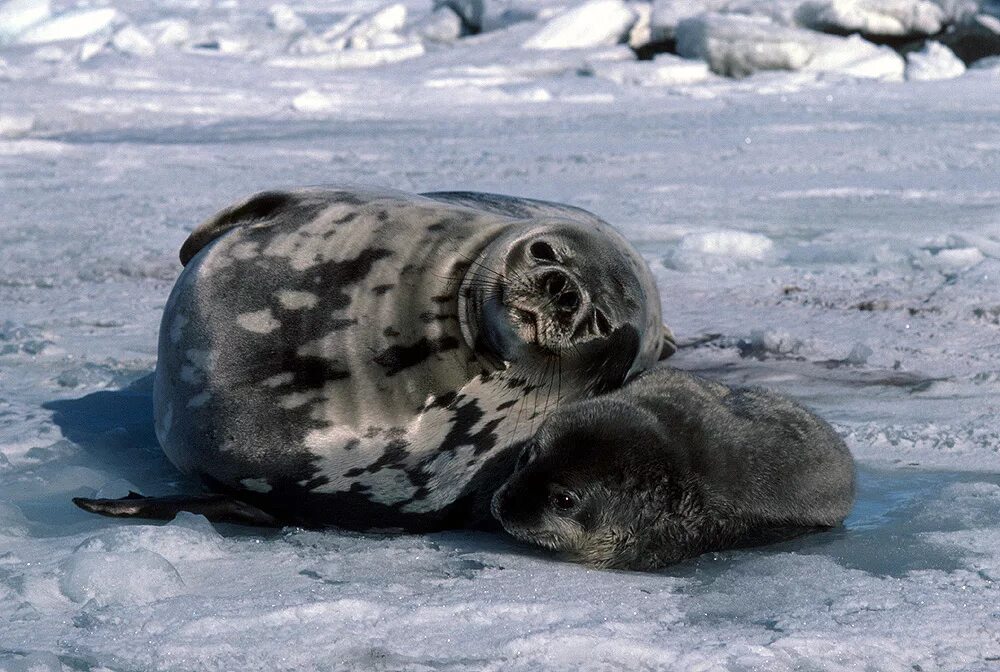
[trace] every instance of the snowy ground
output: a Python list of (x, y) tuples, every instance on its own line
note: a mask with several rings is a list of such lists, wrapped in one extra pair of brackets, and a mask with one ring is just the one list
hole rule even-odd
[[(155, 57), (106, 48), (80, 63), (81, 42), (0, 47), (0, 670), (534, 670), (539, 669), (998, 670), (1000, 660), (1000, 69), (981, 68), (944, 81), (894, 83), (812, 73), (761, 73), (739, 81), (651, 63), (628, 63), (624, 47), (549, 52), (517, 49), (542, 23), (524, 22), (383, 67), (332, 70), (270, 62), (290, 55), (268, 42), (266, 5), (192, 3), (117, 3), (120, 10), (146, 23), (196, 10), (218, 22), (215, 48), (156, 47)], [(74, 495), (172, 492), (185, 487), (154, 446), (149, 393), (158, 319), (178, 266), (176, 251), (195, 223), (238, 197), (266, 187), (342, 182), (384, 185), (406, 190), (479, 189), (558, 200), (590, 208), (621, 228), (642, 249), (660, 282), (665, 316), (684, 345), (673, 363), (728, 382), (762, 384), (795, 395), (832, 420), (861, 465), (859, 501), (845, 528), (774, 547), (710, 555), (657, 574), (599, 572), (563, 563), (500, 536), (460, 533), (400, 537), (217, 528), (192, 515), (159, 527), (90, 517), (69, 504)], [(310, 23), (334, 22), (348, 3), (311, 3)]]

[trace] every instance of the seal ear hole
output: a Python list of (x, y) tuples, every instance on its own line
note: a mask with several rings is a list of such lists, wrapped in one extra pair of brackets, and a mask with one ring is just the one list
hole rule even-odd
[(530, 255), (536, 260), (541, 261), (556, 262), (557, 258), (554, 250), (549, 243), (542, 241), (536, 241), (530, 245), (529, 250)]
[(610, 322), (604, 312), (596, 308), (595, 313), (595, 322), (598, 333), (603, 336), (607, 336), (611, 333), (612, 329)]

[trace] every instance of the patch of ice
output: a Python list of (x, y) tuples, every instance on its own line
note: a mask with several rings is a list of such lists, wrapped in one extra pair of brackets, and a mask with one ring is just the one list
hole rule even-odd
[(29, 28), (50, 18), (51, 14), (51, 0), (8, 0), (0, 5), (0, 45), (11, 42)]
[(348, 49), (304, 56), (283, 56), (270, 59), (265, 64), (275, 67), (284, 68), (303, 68), (331, 70), (373, 67), (394, 63), (418, 57), (425, 53), (425, 49), (421, 42), (396, 47), (363, 49)]
[(664, 266), (680, 270), (721, 269), (752, 262), (760, 262), (773, 258), (775, 246), (771, 239), (761, 234), (729, 230), (695, 233), (685, 235), (674, 250), (664, 258)]
[(185, 20), (177, 18), (170, 18), (144, 25), (142, 29), (145, 34), (149, 35), (156, 44), (166, 46), (179, 46), (187, 42), (191, 39), (191, 26), (189, 22)]
[(115, 33), (111, 41), (112, 46), (121, 53), (138, 57), (150, 57), (156, 54), (156, 49), (154, 45), (140, 30), (133, 26), (126, 26)]
[(696, 60), (682, 58), (671, 54), (660, 54), (652, 61), (638, 61), (614, 63), (600, 63), (588, 66), (588, 70), (595, 75), (609, 80), (621, 85), (646, 86), (670, 86), (691, 84), (703, 81), (712, 76), (705, 62)]
[(422, 38), (433, 42), (450, 43), (461, 37), (464, 31), (462, 18), (449, 7), (441, 6), (423, 18), (412, 26), (412, 31)]
[(870, 35), (893, 36), (920, 35), (934, 35), (943, 29), (946, 15), (942, 7), (937, 3), (927, 0), (811, 0), (801, 5), (796, 15), (800, 24), (810, 28), (841, 33), (859, 32)]
[(102, 604), (118, 603), (141, 604), (176, 595), (183, 591), (183, 581), (174, 566), (161, 555), (144, 549), (124, 552), (94, 552), (83, 550), (75, 552), (63, 564), (59, 581), (60, 591), (69, 599), (79, 604), (93, 599)]
[(714, 72), (733, 77), (743, 77), (758, 71), (773, 70), (806, 70), (812, 72), (835, 72), (857, 77), (896, 80), (902, 79), (904, 66), (902, 58), (890, 49), (877, 46), (857, 36), (841, 38), (799, 28), (782, 26), (767, 17), (707, 14), (681, 21), (677, 28), (677, 51), (681, 56), (704, 59)]
[(277, 4), (271, 6), (268, 10), (270, 27), (283, 34), (289, 35), (293, 35), (301, 33), (305, 31), (307, 27), (305, 20), (300, 16), (288, 4)]
[(307, 113), (312, 113), (325, 112), (337, 108), (340, 102), (337, 98), (314, 89), (310, 89), (295, 97), (292, 101), (291, 106), (297, 111)]
[(923, 81), (948, 79), (960, 76), (967, 70), (964, 63), (946, 46), (936, 41), (928, 41), (919, 52), (911, 52), (906, 55), (906, 65), (905, 76), (907, 80), (916, 81)]
[(986, 258), (977, 247), (966, 247), (964, 248), (932, 249), (922, 249), (912, 255), (912, 262), (915, 267), (930, 270), (938, 270), (943, 272), (966, 269), (978, 265)]
[(18, 537), (25, 536), (29, 533), (29, 524), (19, 507), (12, 503), (0, 500), (0, 537), (6, 536), (10, 537), (14, 536)]
[(991, 56), (976, 61), (970, 65), (970, 68), (976, 70), (991, 71), (989, 70), (1000, 72), (1000, 56)]
[(33, 115), (21, 114), (0, 114), (0, 138), (4, 138), (9, 139), (22, 137), (28, 135), (34, 127), (35, 123), (35, 119)]
[(105, 532), (88, 538), (77, 546), (76, 552), (109, 553), (127, 553), (143, 550), (153, 552), (172, 563), (215, 559), (224, 554), (223, 539), (205, 517), (182, 511), (173, 521), (164, 525), (140, 525), (112, 528)]
[(588, 48), (613, 45), (624, 40), (636, 20), (636, 14), (624, 0), (589, 0), (556, 16), (523, 44), (523, 48), (540, 50), (559, 49)]
[(110, 28), (119, 19), (119, 13), (113, 8), (108, 8), (86, 9), (67, 12), (56, 16), (36, 25), (24, 32), (17, 38), (17, 42), (23, 44), (41, 44), (53, 42), (82, 39)]

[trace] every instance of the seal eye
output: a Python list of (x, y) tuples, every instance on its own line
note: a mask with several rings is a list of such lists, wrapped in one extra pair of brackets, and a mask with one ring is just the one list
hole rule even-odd
[(575, 508), (577, 501), (575, 496), (568, 492), (559, 492), (551, 495), (550, 500), (553, 507), (562, 512), (567, 512)]
[(529, 248), (529, 253), (534, 259), (539, 261), (556, 262), (557, 260), (554, 250), (551, 245), (543, 241), (538, 241), (531, 244)]

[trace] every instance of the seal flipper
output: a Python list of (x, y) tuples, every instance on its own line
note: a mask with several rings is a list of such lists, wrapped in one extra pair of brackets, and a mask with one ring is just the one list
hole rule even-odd
[(661, 340), (661, 348), (659, 356), (660, 361), (666, 359), (675, 354), (678, 348), (675, 337), (671, 329), (665, 325), (662, 325)]
[(75, 505), (89, 512), (111, 517), (131, 517), (162, 520), (172, 520), (179, 512), (184, 511), (203, 515), (211, 521), (265, 527), (280, 527), (284, 524), (275, 517), (248, 504), (224, 495), (213, 494), (197, 495), (181, 495), (157, 497), (147, 497), (131, 491), (126, 497), (115, 499), (96, 499), (77, 497), (72, 500)]

